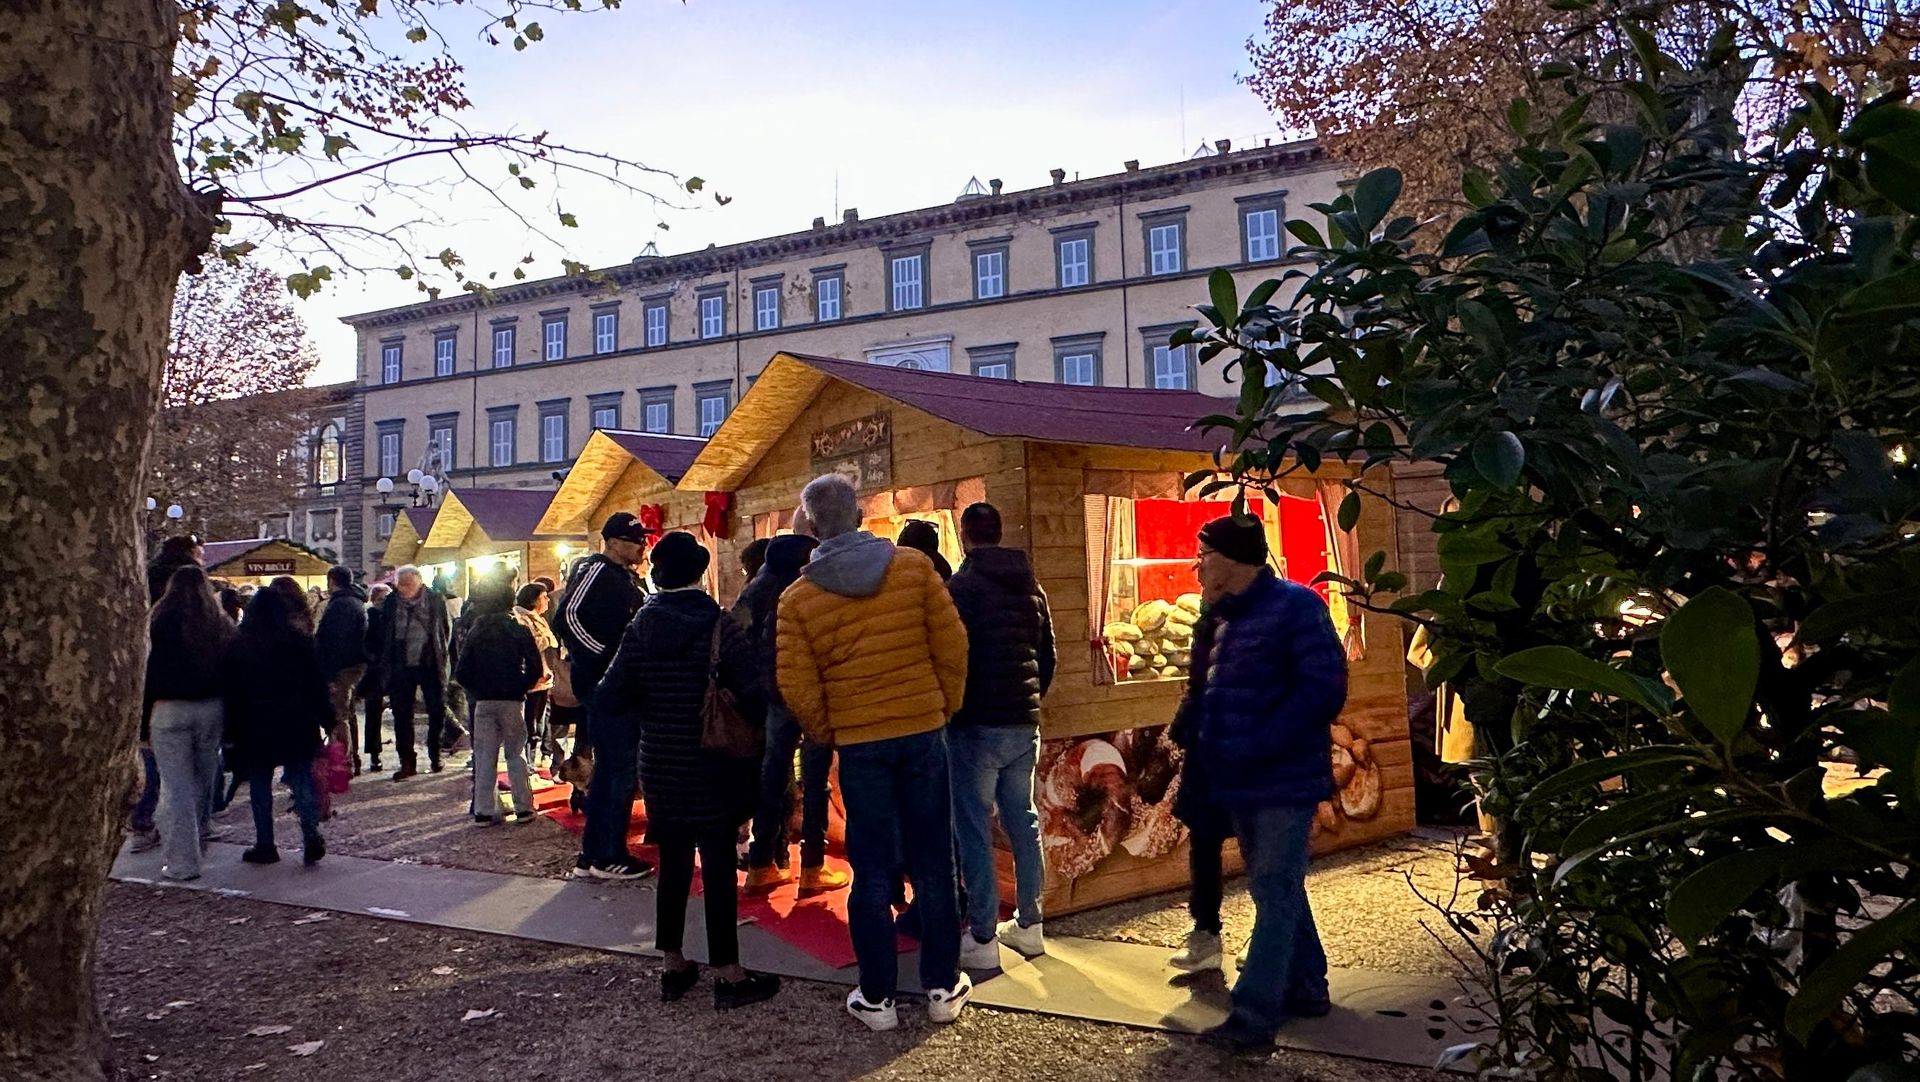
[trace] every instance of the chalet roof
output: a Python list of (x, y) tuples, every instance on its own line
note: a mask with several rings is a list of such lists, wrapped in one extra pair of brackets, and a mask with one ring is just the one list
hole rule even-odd
[(471, 527), (478, 527), (488, 539), (497, 542), (523, 542), (540, 538), (537, 528), (553, 494), (539, 489), (474, 487), (470, 488), (450, 488), (440, 505), (429, 532), (424, 535), (424, 546), (431, 548), (450, 548), (460, 545)]
[(209, 576), (245, 575), (244, 562), (245, 558), (289, 560), (294, 562), (293, 574), (302, 576), (325, 575), (333, 562), (310, 548), (287, 539), (264, 538), (204, 542), (202, 564)]
[(1077, 386), (974, 377), (784, 352), (774, 358), (683, 477), (681, 488), (720, 490), (736, 488), (771, 446), (831, 379), (846, 383), (982, 435), (1039, 442), (1211, 453), (1223, 447), (1225, 436), (1196, 431), (1191, 425), (1202, 416), (1233, 412), (1234, 403), (1195, 392)]
[(537, 527), (541, 533), (578, 535), (591, 532), (600, 525), (588, 520), (629, 468), (638, 468), (653, 476), (661, 490), (673, 489), (706, 444), (704, 438), (617, 430), (597, 430), (588, 440), (547, 507)]

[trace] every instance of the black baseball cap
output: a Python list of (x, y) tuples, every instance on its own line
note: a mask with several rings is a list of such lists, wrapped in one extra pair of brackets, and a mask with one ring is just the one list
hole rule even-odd
[(607, 518), (601, 530), (601, 535), (605, 540), (620, 539), (643, 544), (647, 543), (650, 535), (648, 531), (635, 515), (623, 510), (612, 514)]

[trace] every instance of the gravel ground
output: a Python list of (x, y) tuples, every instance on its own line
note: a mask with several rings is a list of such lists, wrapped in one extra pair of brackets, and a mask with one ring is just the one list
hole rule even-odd
[(1285, 1051), (1259, 1062), (1225, 1059), (1188, 1037), (976, 1008), (951, 1027), (934, 1027), (917, 1006), (903, 1009), (901, 1030), (869, 1035), (842, 1014), (842, 987), (790, 981), (773, 1001), (730, 1015), (711, 1010), (704, 986), (678, 1005), (657, 1002), (657, 962), (351, 916), (314, 917), (298, 909), (198, 892), (110, 883), (98, 957), (97, 985), (116, 1060), (114, 1079), (221, 1080), (248, 1079), (398, 1082), (475, 1078), (661, 1078), (703, 1080), (751, 1078), (1096, 1080), (1194, 1078), (1404, 1082), (1434, 1077), (1427, 1070)]
[[(1332, 966), (1442, 976), (1453, 976), (1459, 969), (1427, 928), (1450, 938), (1452, 934), (1415, 892), (1444, 899), (1455, 891), (1455, 854), (1452, 842), (1405, 836), (1314, 860), (1308, 875), (1308, 888), (1316, 922)], [(1191, 929), (1184, 890), (1109, 906), (1046, 921), (1049, 934), (1178, 947)], [(1254, 908), (1243, 878), (1229, 881), (1222, 908), (1223, 935), (1229, 947), (1238, 951), (1252, 933)], [(1462, 885), (1461, 903), (1471, 905), (1471, 883)]]

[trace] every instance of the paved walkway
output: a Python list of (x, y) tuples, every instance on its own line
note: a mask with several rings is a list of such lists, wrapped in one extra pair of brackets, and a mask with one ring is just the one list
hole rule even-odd
[[(159, 879), (160, 853), (121, 854), (113, 870), (114, 878), (289, 905), (640, 955), (655, 955), (651, 883), (575, 882), (334, 855), (308, 869), (291, 850), (280, 864), (262, 867), (240, 863), (237, 846), (216, 846), (197, 881), (178, 885)], [(1002, 948), (1003, 972), (975, 975), (974, 1004), (1184, 1033), (1206, 1028), (1226, 1017), (1226, 984), (1219, 973), (1190, 979), (1167, 966), (1165, 948), (1050, 936), (1047, 955), (1030, 961)], [(1329, 1017), (1289, 1023), (1278, 1040), (1286, 1048), (1423, 1066), (1431, 1066), (1443, 1048), (1467, 1039), (1449, 1013), (1457, 987), (1432, 977), (1337, 969), (1329, 974), (1335, 1009)], [(741, 961), (750, 968), (789, 977), (853, 985), (853, 971), (834, 969), (748, 922), (740, 928)], [(688, 909), (688, 955), (704, 962), (704, 922), (697, 896)], [(902, 991), (917, 991), (914, 956), (901, 956)]]

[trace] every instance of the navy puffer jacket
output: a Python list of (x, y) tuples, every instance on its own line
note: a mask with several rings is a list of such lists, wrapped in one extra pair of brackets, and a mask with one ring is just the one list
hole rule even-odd
[(702, 707), (706, 690), (711, 636), (717, 622), (721, 625), (720, 685), (733, 693), (747, 718), (763, 717), (766, 703), (758, 664), (746, 633), (707, 594), (697, 590), (658, 591), (647, 598), (621, 638), (597, 693), (596, 709), (633, 715), (639, 735), (640, 772), (651, 838), (659, 840), (663, 832), (683, 837), (721, 827), (732, 829), (751, 815), (756, 797), (760, 758), (730, 759), (708, 752), (702, 745)]
[(1197, 718), (1197, 751), (1204, 761), (1215, 801), (1229, 811), (1318, 804), (1332, 795), (1330, 726), (1343, 708), (1348, 687), (1345, 654), (1324, 602), (1313, 590), (1279, 579), (1269, 569), (1245, 592), (1220, 599), (1211, 610), (1217, 622)]

